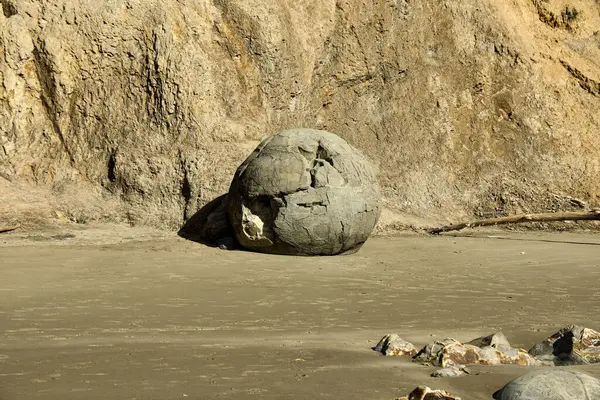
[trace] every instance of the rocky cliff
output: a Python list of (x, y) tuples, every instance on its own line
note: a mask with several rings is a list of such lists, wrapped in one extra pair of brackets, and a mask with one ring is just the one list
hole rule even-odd
[(207, 202), (226, 191), (234, 171), (262, 137), (286, 128), (302, 126), (333, 131), (361, 150), (377, 165), (387, 208), (381, 223), (391, 226), (417, 218), (442, 220), (526, 211), (549, 211), (570, 206), (571, 196), (596, 204), (600, 193), (600, 3), (596, 0), (466, 0), (462, 1), (363, 0), (1, 0), (0, 19), (0, 220), (60, 216), (81, 222), (101, 219), (175, 228)]

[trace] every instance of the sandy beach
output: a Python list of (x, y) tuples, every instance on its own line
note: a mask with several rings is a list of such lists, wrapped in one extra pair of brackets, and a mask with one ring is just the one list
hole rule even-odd
[[(269, 256), (241, 251), (222, 251), (173, 236), (105, 242), (77, 241), (80, 234), (30, 237), (1, 236), (0, 253), (0, 399), (87, 399), (374, 399), (389, 400), (406, 394), (419, 384), (444, 389), (465, 399), (484, 400), (511, 379), (527, 372), (530, 368), (514, 366), (473, 366), (471, 375), (457, 378), (430, 378), (435, 368), (415, 364), (408, 358), (383, 357), (370, 349), (386, 333), (397, 333), (418, 347), (449, 336), (464, 341), (501, 330), (514, 347), (528, 348), (565, 325), (576, 324), (600, 330), (600, 235), (584, 233), (512, 233), (504, 231), (477, 231), (469, 235), (432, 237), (415, 235), (373, 238), (355, 255), (315, 258)], [(600, 378), (600, 364), (575, 368)]]

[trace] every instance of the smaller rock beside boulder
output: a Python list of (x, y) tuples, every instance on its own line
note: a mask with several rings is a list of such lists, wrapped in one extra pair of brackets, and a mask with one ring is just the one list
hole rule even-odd
[(424, 386), (420, 386), (413, 390), (409, 395), (405, 396), (395, 399), (396, 400), (462, 400), (461, 398), (453, 395), (443, 390), (434, 390), (428, 387)]
[(427, 363), (444, 368), (447, 367), (468, 364), (496, 365), (501, 364), (513, 364), (529, 366), (541, 365), (539, 361), (522, 349), (518, 349), (512, 348), (502, 333), (498, 333), (478, 338), (468, 343), (464, 344), (450, 338), (427, 345), (414, 357), (415, 361)]
[(529, 354), (543, 361), (550, 362), (557, 366), (596, 363), (600, 362), (600, 333), (594, 330), (574, 325), (571, 325), (561, 329), (542, 342), (536, 345), (529, 350)]
[(385, 335), (373, 349), (374, 350), (381, 353), (386, 356), (413, 356), (417, 354), (417, 351), (413, 344), (404, 340), (397, 334), (389, 334)]
[(443, 368), (433, 372), (430, 377), (442, 378), (455, 377), (461, 376), (466, 374), (470, 374), (470, 372), (465, 365), (458, 365), (460, 366), (455, 366)]
[(585, 374), (573, 371), (558, 369), (531, 372), (513, 380), (493, 394), (493, 398), (497, 400), (600, 400), (600, 380)]

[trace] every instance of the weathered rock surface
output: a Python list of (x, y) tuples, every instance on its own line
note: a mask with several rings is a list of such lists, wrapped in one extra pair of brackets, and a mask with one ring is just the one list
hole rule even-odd
[(379, 342), (373, 349), (373, 350), (381, 353), (386, 356), (413, 356), (417, 354), (417, 351), (413, 344), (403, 339), (397, 334), (388, 334), (383, 337)]
[[(47, 218), (57, 209), (74, 221), (123, 221), (135, 224), (178, 227), (206, 203), (226, 192), (235, 169), (265, 134), (301, 125), (339, 133), (379, 167), (379, 179), (387, 210), (381, 224), (394, 228), (425, 219), (455, 219), (474, 214), (479, 216), (571, 208), (571, 195), (597, 206), (600, 193), (600, 138), (597, 134), (600, 123), (600, 14), (596, 0), (572, 0), (567, 14), (563, 0), (516, 0), (509, 3), (494, 0), (436, 1), (278, 0), (109, 0), (98, 2), (79, 0), (1, 0), (0, 25), (0, 220)], [(25, 195), (37, 191), (45, 196)]]
[(507, 339), (505, 335), (501, 332), (497, 332), (490, 335), (477, 338), (467, 343), (468, 344), (476, 346), (481, 348), (489, 346), (495, 348), (510, 348), (510, 344)]
[(553, 370), (534, 371), (513, 380), (507, 384), (493, 395), (493, 399), (500, 400), (595, 400), (600, 399), (600, 380), (588, 375), (578, 372), (561, 369), (551, 369)]
[[(460, 344), (461, 343), (452, 338), (447, 338), (440, 341), (436, 341), (432, 343), (428, 344), (424, 347), (414, 356), (414, 360), (425, 363), (430, 363), (435, 366), (442, 366), (442, 357), (444, 348), (448, 346)], [(471, 346), (474, 348), (476, 346)]]
[(425, 386), (421, 386), (416, 388), (413, 392), (406, 396), (395, 399), (398, 400), (461, 400), (461, 398), (453, 395), (443, 390), (434, 390)]
[(573, 325), (561, 329), (542, 342), (536, 345), (529, 350), (530, 354), (541, 360), (551, 362), (557, 365), (566, 365), (596, 363), (600, 362), (600, 333), (588, 328)]
[(331, 255), (354, 252), (367, 240), (376, 224), (381, 210), (381, 195), (373, 167), (358, 151), (334, 134), (310, 129), (294, 129), (284, 131), (264, 140), (238, 169), (234, 177), (228, 194), (229, 220), (241, 245), (248, 249), (268, 253), (302, 255)]
[[(461, 343), (451, 338), (449, 338), (429, 344), (419, 351), (419, 353), (413, 358), (417, 361), (427, 363), (444, 368), (454, 366), (473, 364), (491, 365), (506, 364), (514, 364), (528, 366), (540, 365), (539, 361), (525, 350), (512, 348), (502, 333), (498, 333), (489, 336), (478, 338), (466, 344)], [(484, 346), (480, 347), (470, 343), (475, 343)]]

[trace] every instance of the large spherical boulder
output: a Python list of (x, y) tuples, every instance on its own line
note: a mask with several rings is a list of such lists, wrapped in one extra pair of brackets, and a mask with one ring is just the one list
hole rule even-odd
[(493, 399), (500, 400), (595, 400), (600, 399), (600, 380), (588, 375), (574, 371), (553, 369), (549, 370), (536, 371), (528, 373), (511, 381), (493, 395)]
[(296, 255), (331, 255), (355, 252), (366, 241), (376, 224), (380, 214), (381, 204), (380, 193), (374, 169), (364, 156), (338, 136), (328, 132), (309, 129), (292, 129), (277, 134), (263, 141), (237, 170), (229, 191), (229, 216), (231, 225), (240, 244), (247, 249), (268, 253)]

